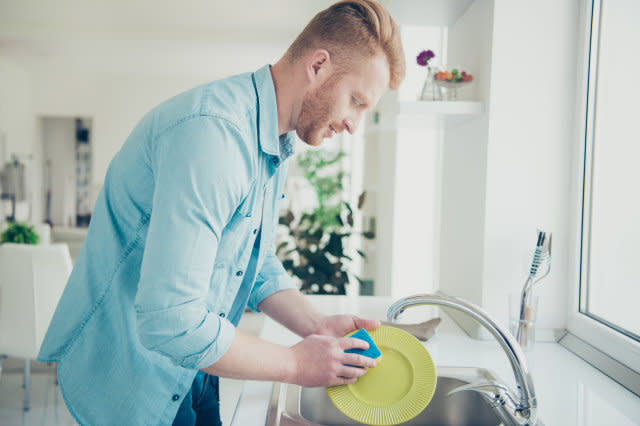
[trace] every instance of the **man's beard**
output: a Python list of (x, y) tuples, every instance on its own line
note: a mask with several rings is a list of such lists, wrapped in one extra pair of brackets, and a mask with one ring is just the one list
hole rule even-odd
[(335, 99), (332, 95), (333, 90), (337, 82), (337, 78), (332, 76), (320, 87), (304, 97), (296, 129), (299, 138), (308, 144), (314, 146), (318, 146), (323, 142), (324, 134), (327, 130), (330, 124), (331, 107), (335, 104)]

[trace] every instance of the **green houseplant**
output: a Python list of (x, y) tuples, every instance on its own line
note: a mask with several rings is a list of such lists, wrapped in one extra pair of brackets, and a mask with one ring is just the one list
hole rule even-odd
[[(298, 157), (298, 165), (302, 168), (305, 178), (314, 189), (318, 205), (311, 211), (303, 212), (297, 219), (291, 210), (287, 210), (280, 218), (279, 223), (287, 228), (288, 238), (278, 244), (277, 253), (287, 271), (301, 281), (300, 289), (303, 293), (318, 294), (346, 294), (346, 285), (353, 279), (360, 281), (358, 277), (349, 271), (349, 265), (355, 254), (365, 257), (359, 249), (349, 253), (343, 240), (354, 234), (354, 213), (350, 204), (340, 198), (346, 174), (337, 168), (339, 161), (345, 156), (344, 152), (332, 154), (322, 150), (309, 150)], [(358, 209), (362, 208), (365, 200), (365, 193), (361, 193), (358, 202)], [(373, 238), (372, 233), (361, 233), (366, 238)]]
[(35, 231), (33, 226), (18, 222), (11, 222), (5, 231), (0, 236), (1, 243), (9, 243), (30, 244), (34, 245), (39, 243), (39, 237)]

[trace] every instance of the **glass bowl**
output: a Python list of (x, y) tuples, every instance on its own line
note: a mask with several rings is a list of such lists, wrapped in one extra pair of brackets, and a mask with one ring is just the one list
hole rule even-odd
[(439, 87), (442, 94), (442, 100), (453, 101), (458, 100), (458, 89), (464, 86), (471, 84), (474, 80), (466, 81), (456, 81), (438, 80), (434, 80), (434, 83)]

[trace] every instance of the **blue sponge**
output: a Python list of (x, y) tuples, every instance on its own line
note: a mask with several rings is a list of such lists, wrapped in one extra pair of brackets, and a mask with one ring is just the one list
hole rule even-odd
[(382, 355), (380, 351), (369, 334), (366, 329), (362, 328), (348, 337), (352, 338), (356, 338), (367, 341), (369, 344), (369, 348), (366, 350), (355, 348), (346, 350), (345, 353), (354, 353), (369, 357), (375, 359), (379, 358)]

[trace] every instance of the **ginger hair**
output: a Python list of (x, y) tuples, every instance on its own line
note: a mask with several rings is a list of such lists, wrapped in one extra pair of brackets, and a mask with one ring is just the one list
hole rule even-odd
[(287, 50), (285, 56), (291, 63), (302, 57), (309, 52), (319, 49), (324, 49), (328, 51), (336, 67), (344, 71), (356, 60), (361, 60), (375, 56), (381, 52), (386, 56), (389, 67), (390, 75), (389, 87), (393, 90), (397, 88), (404, 78), (405, 74), (405, 59), (398, 27), (386, 9), (373, 0), (346, 0), (341, 1), (318, 13), (307, 25)]

